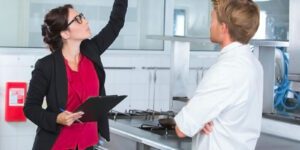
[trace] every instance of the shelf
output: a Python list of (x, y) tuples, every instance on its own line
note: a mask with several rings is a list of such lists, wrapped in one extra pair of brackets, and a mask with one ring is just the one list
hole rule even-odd
[(289, 47), (289, 41), (283, 41), (267, 40), (259, 40), (253, 39), (255, 40), (251, 40), (250, 43), (251, 44), (255, 46), (259, 46), (270, 47)]
[(193, 37), (177, 36), (169, 36), (153, 35), (147, 35), (147, 37), (145, 38), (152, 39), (161, 40), (174, 41), (189, 42), (206, 42), (214, 44), (210, 41), (211, 40), (207, 38)]
[[(188, 42), (206, 43), (209, 43), (213, 44), (210, 40), (209, 38), (196, 37), (180, 36), (171, 36), (153, 35), (147, 35), (148, 40), (149, 39), (164, 40), (171, 41)], [(255, 40), (251, 40), (250, 43), (251, 44), (255, 46), (273, 47), (288, 47), (289, 45), (289, 41), (283, 41), (267, 40), (263, 40), (253, 39)]]
[(300, 82), (300, 74), (289, 74), (288, 76), (289, 80), (297, 82)]

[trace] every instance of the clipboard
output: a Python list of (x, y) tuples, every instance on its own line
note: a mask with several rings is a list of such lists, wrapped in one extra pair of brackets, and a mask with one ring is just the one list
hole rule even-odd
[(120, 95), (122, 96), (115, 95), (111, 95), (109, 96), (103, 96), (91, 97), (82, 104), (75, 110), (76, 112), (81, 111), (85, 112), (84, 113), (82, 117), (79, 119), (83, 122), (90, 122), (99, 120), (99, 118), (104, 116), (105, 114), (107, 117), (107, 113), (114, 107), (127, 97), (127, 95)]

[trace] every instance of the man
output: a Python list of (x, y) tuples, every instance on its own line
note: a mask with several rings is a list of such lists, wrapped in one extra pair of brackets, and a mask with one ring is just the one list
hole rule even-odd
[[(222, 49), (216, 63), (210, 67), (197, 89), (195, 95), (179, 113), (175, 116), (176, 126), (176, 132), (179, 137), (183, 137), (188, 136), (193, 138), (192, 147), (193, 150), (254, 150), (256, 145), (257, 140), (260, 134), (263, 96), (263, 70), (261, 65), (255, 56), (254, 56), (248, 43), (257, 30), (259, 25), (259, 7), (251, 0), (212, 0), (213, 5), (213, 9), (211, 13), (212, 19), (210, 29), (210, 38), (212, 42), (219, 44)], [(211, 129), (213, 123), (213, 131)], [(203, 132), (198, 132), (200, 130)]]

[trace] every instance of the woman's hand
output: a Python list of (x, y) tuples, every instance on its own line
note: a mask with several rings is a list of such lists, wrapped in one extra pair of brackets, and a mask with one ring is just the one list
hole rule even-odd
[(213, 128), (213, 122), (211, 121), (207, 123), (206, 123), (204, 127), (201, 129), (201, 133), (204, 134), (208, 135), (209, 134), (212, 132)]
[(74, 113), (68, 111), (64, 111), (60, 113), (57, 117), (56, 122), (59, 124), (67, 126), (71, 126), (74, 122), (75, 121), (81, 118), (84, 113), (82, 111)]

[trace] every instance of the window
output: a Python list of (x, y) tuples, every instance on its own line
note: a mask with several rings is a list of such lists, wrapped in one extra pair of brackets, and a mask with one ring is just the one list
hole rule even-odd
[[(260, 26), (254, 39), (259, 39), (282, 40), (288, 40), (289, 24), (289, 0), (255, 0), (259, 7), (261, 11), (260, 22)], [(192, 37), (198, 37), (205, 38), (209, 39), (210, 33), (210, 21), (211, 17), (210, 13), (212, 8), (212, 3), (210, 0), (206, 1), (200, 0), (175, 0), (174, 19), (176, 21), (176, 17), (180, 17), (180, 12), (184, 12), (185, 22), (184, 29), (179, 29), (178, 22), (177, 20), (174, 24), (176, 31), (173, 35), (178, 35), (177, 31), (185, 31), (183, 36)], [(206, 50), (218, 50), (219, 48), (214, 44), (210, 42), (195, 43), (191, 43), (191, 51)]]
[(186, 21), (185, 10), (181, 9), (175, 9), (174, 12), (174, 27), (173, 34), (176, 36), (184, 36), (185, 34), (185, 28), (186, 30), (185, 24), (186, 26)]
[(256, 3), (259, 5), (261, 13), (260, 14), (260, 26), (254, 38), (257, 39), (261, 39), (282, 40), (288, 40), (289, 24), (289, 0), (256, 0)]
[[(178, 20), (175, 24), (174, 22), (174, 26), (177, 27), (177, 30), (182, 31), (180, 30), (184, 31), (184, 36), (191, 37), (196, 37), (205, 38), (209, 39), (210, 29), (210, 17), (211, 5), (211, 1), (193, 0), (188, 0), (184, 1), (180, 0), (175, 0), (175, 5), (174, 16), (180, 17), (180, 15), (184, 14), (184, 19), (185, 21), (184, 26), (182, 25), (184, 29), (178, 29)], [(217, 49), (216, 45), (210, 42), (203, 42), (199, 43), (193, 42), (191, 44), (191, 49), (192, 51), (205, 50), (213, 50)], [(175, 21), (178, 18), (174, 18)], [(176, 35), (175, 33), (174, 31), (174, 35)]]
[[(58, 6), (68, 3), (72, 4), (78, 12), (83, 12), (88, 20), (93, 34), (98, 33), (101, 28), (105, 26), (108, 21), (114, 0), (89, 0), (88, 2), (85, 0), (29, 0), (0, 0), (1, 5), (0, 8), (0, 17), (2, 21), (0, 32), (0, 46), (5, 47), (46, 47), (42, 40), (41, 31), (41, 26), (43, 22), (44, 16), (49, 10)], [(109, 49), (138, 50), (163, 50), (163, 43), (162, 41), (146, 39), (146, 35), (155, 34), (163, 35), (164, 31), (164, 14), (165, 4), (164, 0), (129, 0), (129, 5), (125, 25), (116, 41), (112, 45)]]

